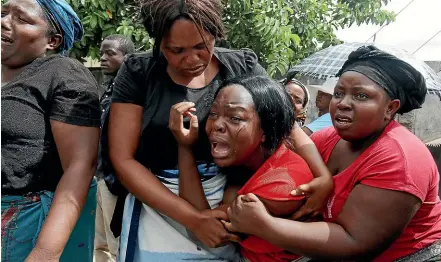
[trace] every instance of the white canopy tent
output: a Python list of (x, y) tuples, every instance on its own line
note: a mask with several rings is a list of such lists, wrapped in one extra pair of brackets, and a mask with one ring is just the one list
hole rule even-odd
[(392, 11), (398, 14), (395, 21), (384, 27), (364, 24), (360, 26), (354, 25), (350, 28), (339, 30), (336, 33), (338, 38), (346, 42), (375, 42), (381, 44), (396, 46), (414, 54), (419, 59), (425, 61), (441, 61), (441, 0), (392, 0), (384, 9)]

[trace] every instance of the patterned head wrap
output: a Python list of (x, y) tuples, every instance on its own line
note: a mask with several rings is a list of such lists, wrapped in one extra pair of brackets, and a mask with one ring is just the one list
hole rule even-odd
[(61, 45), (60, 54), (65, 55), (72, 47), (74, 42), (79, 41), (83, 37), (84, 31), (83, 26), (79, 18), (75, 12), (72, 8), (66, 1), (62, 0), (36, 0), (43, 10), (49, 21), (59, 32), (63, 37), (63, 41)]

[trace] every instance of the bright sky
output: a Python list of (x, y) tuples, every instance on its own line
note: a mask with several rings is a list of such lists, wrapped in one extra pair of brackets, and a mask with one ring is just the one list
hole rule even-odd
[[(377, 33), (375, 42), (377, 43), (396, 46), (402, 48), (415, 55), (419, 59), (426, 61), (441, 61), (441, 0), (393, 0), (384, 8), (397, 13), (404, 9), (396, 18), (396, 21), (386, 26)], [(373, 42), (372, 36), (381, 28), (380, 26), (366, 25), (359, 26), (355, 25), (349, 28), (336, 31), (338, 38), (346, 42)], [(424, 43), (433, 37), (425, 46)]]

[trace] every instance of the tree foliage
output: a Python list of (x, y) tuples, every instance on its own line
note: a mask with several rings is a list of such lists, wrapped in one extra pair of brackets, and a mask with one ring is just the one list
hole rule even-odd
[(393, 21), (394, 14), (381, 9), (383, 4), (387, 4), (388, 0), (262, 0), (226, 0), (226, 11), (225, 22), (228, 28), (229, 41), (233, 47), (249, 47), (255, 51), (271, 75), (283, 75), (289, 67), (314, 52), (321, 48), (340, 43), (334, 32), (338, 29), (348, 27), (355, 23), (359, 25), (366, 22), (380, 25)]
[(107, 36), (113, 34), (121, 34), (132, 38), (138, 50), (145, 50), (150, 48), (152, 44), (151, 40), (141, 24), (138, 20), (139, 12), (139, 7), (135, 0), (66, 0), (73, 8), (77, 13), (83, 23), (85, 31), (85, 35), (81, 41), (74, 44), (74, 48), (70, 51), (70, 56), (78, 58), (90, 57), (95, 59), (99, 58), (99, 49), (102, 39)]
[[(348, 27), (354, 24), (369, 23), (381, 25), (393, 21), (395, 14), (381, 9), (389, 0), (224, 0), (225, 12), (224, 19), (228, 32), (227, 42), (233, 48), (241, 48), (245, 47), (253, 49), (257, 54), (271, 76), (283, 75), (288, 68), (313, 52), (321, 48), (340, 43), (334, 33), (336, 29)], [(135, 0), (67, 0), (77, 12), (83, 22), (86, 31), (85, 36), (80, 43), (76, 43), (70, 55), (79, 58), (88, 56), (98, 59), (100, 43), (105, 36), (117, 33), (132, 37), (138, 49), (143, 50), (151, 48), (153, 41), (149, 37), (139, 21), (139, 8)]]

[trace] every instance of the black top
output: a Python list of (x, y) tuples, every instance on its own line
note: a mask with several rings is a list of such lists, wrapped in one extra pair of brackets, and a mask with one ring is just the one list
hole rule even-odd
[(90, 71), (78, 61), (58, 55), (53, 55), (37, 59), (25, 68), (23, 72), (9, 83), (2, 87), (1, 94), (1, 153), (2, 195), (9, 194), (19, 195), (44, 190), (54, 191), (63, 173), (58, 153), (51, 129), (50, 120), (54, 120), (74, 125), (99, 127), (100, 121), (100, 116), (98, 94), (98, 86)]
[[(205, 130), (205, 124), (207, 116), (215, 95), (223, 80), (241, 75), (258, 74), (266, 74), (265, 70), (258, 64), (257, 57), (251, 50), (232, 50), (216, 48), (214, 54), (220, 63), (220, 71), (210, 84), (200, 89), (192, 89), (174, 83), (166, 71), (166, 62), (165, 58), (154, 59), (151, 53), (135, 54), (127, 57), (116, 78), (112, 100), (113, 103), (130, 103), (140, 105), (144, 107), (141, 144), (136, 157), (139, 162), (149, 168), (155, 173), (164, 169), (177, 169), (177, 144), (168, 126), (170, 109), (174, 104), (184, 101), (195, 102), (200, 129), (198, 142), (194, 148), (195, 157), (197, 161), (207, 162), (211, 161), (210, 148)], [(189, 122), (187, 118), (185, 122), (188, 128)]]

